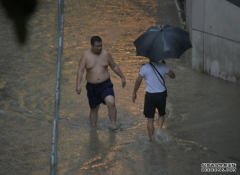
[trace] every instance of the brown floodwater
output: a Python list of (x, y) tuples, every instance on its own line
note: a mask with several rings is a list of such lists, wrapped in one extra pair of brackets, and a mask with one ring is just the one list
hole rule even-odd
[[(169, 95), (167, 105), (167, 116), (164, 128), (165, 141), (156, 137), (156, 143), (149, 142), (146, 127), (146, 120), (142, 114), (144, 95), (144, 84), (139, 88), (137, 101), (134, 105), (131, 100), (134, 83), (141, 65), (147, 62), (146, 58), (135, 56), (136, 52), (133, 42), (136, 38), (152, 25), (165, 24), (180, 27), (178, 15), (174, 0), (103, 0), (99, 1), (87, 0), (70, 0), (65, 2), (64, 13), (64, 47), (62, 56), (60, 94), (60, 112), (58, 146), (58, 156), (57, 175), (64, 175), (174, 175), (201, 174), (201, 163), (218, 161), (223, 162), (239, 162), (240, 157), (236, 147), (240, 141), (234, 138), (238, 138), (239, 128), (235, 123), (239, 123), (239, 108), (240, 100), (234, 97), (240, 94), (239, 85), (223, 81), (191, 70), (191, 49), (179, 59), (168, 60), (167, 64), (178, 75), (176, 80), (166, 79)], [(0, 9), (0, 135), (0, 175), (25, 174), (37, 175), (50, 174), (51, 139), (52, 135), (52, 122), (54, 118), (55, 99), (56, 66), (58, 46), (58, 1), (40, 0), (36, 12), (29, 20), (27, 40), (25, 45), (18, 44), (12, 23), (6, 16), (1, 6)], [(83, 51), (90, 48), (90, 37), (98, 34), (103, 40), (103, 48), (110, 52), (126, 77), (127, 86), (122, 89), (120, 78), (110, 70), (116, 97), (116, 104), (118, 112), (117, 122), (121, 129), (116, 132), (109, 131), (109, 122), (106, 106), (102, 105), (99, 111), (98, 127), (94, 128), (89, 127), (89, 109), (85, 87), (80, 96), (75, 92), (76, 82), (76, 74), (79, 60)], [(223, 144), (215, 131), (214, 120), (206, 125), (202, 120), (206, 121), (208, 116), (216, 116), (220, 113), (224, 114), (231, 111), (228, 121), (232, 126), (228, 131), (237, 130), (227, 142), (231, 148), (232, 152), (217, 146), (211, 146), (215, 143)], [(207, 134), (205, 128), (213, 128), (214, 141), (203, 136)], [(218, 110), (220, 104), (218, 100), (219, 96), (228, 104)], [(87, 82), (83, 80), (82, 84), (83, 88)], [(210, 87), (206, 90), (206, 84)], [(202, 119), (197, 117), (202, 115)]]

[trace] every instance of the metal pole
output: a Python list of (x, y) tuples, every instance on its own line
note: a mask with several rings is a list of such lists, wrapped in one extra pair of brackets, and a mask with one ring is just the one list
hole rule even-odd
[(53, 124), (52, 139), (52, 146), (51, 161), (51, 175), (54, 175), (55, 173), (55, 161), (54, 163), (55, 157), (55, 147), (56, 141), (55, 143), (56, 139), (56, 121), (54, 118)]
[(61, 66), (61, 59), (63, 47), (63, 31), (64, 15), (63, 11), (64, 7), (64, 0), (58, 0), (58, 22), (59, 40), (58, 50), (57, 69), (56, 83), (55, 96), (55, 118), (53, 122), (52, 144), (51, 165), (51, 175), (55, 175), (55, 168), (57, 164), (57, 147), (58, 129), (59, 113), (60, 95), (60, 84)]

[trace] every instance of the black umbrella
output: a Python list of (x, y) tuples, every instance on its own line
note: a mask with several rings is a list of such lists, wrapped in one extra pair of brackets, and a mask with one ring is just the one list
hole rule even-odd
[(157, 61), (166, 59), (171, 58), (178, 58), (188, 49), (192, 47), (189, 37), (189, 33), (179, 28), (168, 26), (170, 25), (164, 25), (160, 26), (154, 26), (150, 27), (147, 31), (137, 38), (134, 42), (137, 52), (137, 56), (144, 56), (150, 59), (150, 61)]

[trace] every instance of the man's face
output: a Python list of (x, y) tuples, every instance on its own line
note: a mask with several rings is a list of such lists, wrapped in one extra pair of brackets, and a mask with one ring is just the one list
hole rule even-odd
[(102, 50), (102, 42), (95, 42), (93, 46), (92, 44), (92, 51), (96, 54), (100, 54)]

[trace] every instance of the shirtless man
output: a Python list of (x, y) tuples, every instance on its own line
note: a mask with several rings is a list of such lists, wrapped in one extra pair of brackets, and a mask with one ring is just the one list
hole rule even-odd
[(79, 64), (77, 75), (76, 88), (77, 93), (80, 94), (81, 92), (81, 87), (80, 85), (83, 75), (85, 68), (87, 72), (86, 76), (87, 85), (86, 83), (87, 94), (90, 108), (90, 122), (92, 126), (96, 125), (98, 117), (98, 111), (101, 103), (106, 104), (108, 108), (108, 113), (113, 130), (117, 128), (116, 123), (116, 119), (117, 111), (115, 105), (115, 100), (113, 88), (113, 84), (111, 83), (110, 76), (108, 69), (108, 65), (121, 79), (122, 87), (125, 87), (126, 83), (125, 78), (123, 74), (118, 66), (114, 61), (111, 55), (107, 51), (102, 49), (102, 39), (98, 36), (93, 36), (91, 39), (91, 49), (84, 52), (81, 57)]

